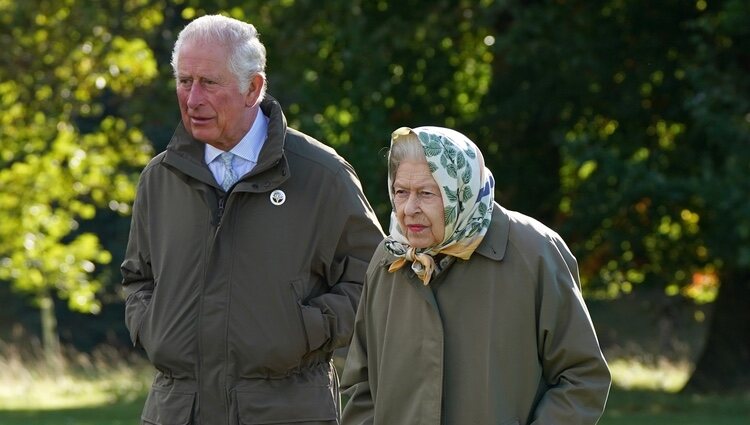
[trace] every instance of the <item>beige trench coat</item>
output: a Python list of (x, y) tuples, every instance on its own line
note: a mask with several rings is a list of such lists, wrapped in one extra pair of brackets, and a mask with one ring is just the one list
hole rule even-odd
[(595, 424), (603, 411), (611, 382), (610, 375), (581, 293), (576, 261), (559, 235), (537, 221), (495, 204), (491, 227), (478, 249), (468, 261), (457, 260), (432, 279), (429, 287), (425, 287), (407, 266), (391, 274), (386, 269), (394, 259), (380, 245), (370, 264), (355, 324), (355, 331), (343, 374), (342, 387), (350, 398), (343, 413), (343, 424), (410, 425), (492, 425), (533, 424), (540, 425)]

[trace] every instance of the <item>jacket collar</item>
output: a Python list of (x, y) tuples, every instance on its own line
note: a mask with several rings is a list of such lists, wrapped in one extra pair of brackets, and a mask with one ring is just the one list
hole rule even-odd
[[(290, 176), (289, 168), (284, 153), (284, 147), (287, 130), (287, 123), (279, 103), (270, 96), (266, 96), (260, 106), (264, 114), (269, 117), (267, 137), (259, 154), (257, 163), (251, 172), (242, 177), (235, 187), (234, 191), (265, 192), (277, 187)], [(205, 144), (193, 138), (187, 131), (181, 121), (166, 149), (163, 161), (164, 164), (206, 184), (219, 188), (208, 167), (204, 162), (204, 154)]]
[[(475, 254), (481, 255), (489, 259), (496, 261), (501, 261), (504, 257), (509, 239), (510, 223), (510, 218), (507, 211), (497, 203), (493, 203), (492, 221), (490, 226), (482, 241), (475, 251)], [(439, 311), (439, 308), (435, 295), (428, 286), (423, 285), (420, 279), (413, 273), (407, 272), (407, 280), (424, 298), (432, 307)], [(379, 263), (381, 267), (388, 265), (395, 261), (396, 257), (386, 251), (385, 258), (381, 259)]]
[(510, 226), (510, 219), (507, 210), (495, 202), (493, 206), (492, 223), (479, 246), (476, 249), (475, 253), (479, 254), (493, 260), (500, 261), (504, 258), (509, 238)]

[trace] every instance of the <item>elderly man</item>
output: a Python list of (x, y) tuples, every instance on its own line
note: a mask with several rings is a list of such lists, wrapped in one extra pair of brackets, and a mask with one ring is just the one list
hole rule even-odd
[(157, 372), (142, 413), (142, 424), (335, 424), (339, 422), (338, 378), (331, 362), (333, 349), (349, 344), (366, 266), (383, 234), (352, 167), (332, 149), (288, 126), (279, 103), (266, 95), (265, 50), (253, 25), (222, 16), (204, 16), (189, 23), (178, 36), (172, 56), (181, 121), (165, 151), (154, 158), (142, 172), (135, 201), (128, 248), (121, 267), (126, 300), (126, 323), (134, 344), (142, 346)]

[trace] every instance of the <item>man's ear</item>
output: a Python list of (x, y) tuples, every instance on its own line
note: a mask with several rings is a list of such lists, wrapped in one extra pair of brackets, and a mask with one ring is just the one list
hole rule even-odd
[(246, 106), (251, 107), (255, 106), (257, 104), (265, 82), (264, 78), (261, 75), (257, 74), (251, 78), (249, 86), (246, 95)]

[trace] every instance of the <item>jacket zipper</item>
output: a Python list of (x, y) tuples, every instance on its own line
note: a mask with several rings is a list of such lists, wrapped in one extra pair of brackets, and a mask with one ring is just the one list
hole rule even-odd
[(222, 196), (219, 198), (218, 205), (218, 210), (217, 223), (220, 223), (223, 216), (226, 200), (226, 196)]

